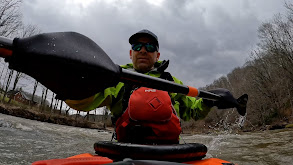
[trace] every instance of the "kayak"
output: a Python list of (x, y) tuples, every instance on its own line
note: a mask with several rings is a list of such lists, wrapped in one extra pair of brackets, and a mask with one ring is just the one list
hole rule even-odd
[(94, 144), (95, 154), (86, 153), (77, 155), (63, 159), (54, 159), (37, 161), (31, 164), (34, 165), (97, 165), (101, 164), (116, 165), (124, 164), (135, 165), (150, 165), (154, 164), (163, 165), (182, 165), (186, 164), (199, 165), (234, 165), (233, 163), (223, 160), (216, 158), (211, 158), (203, 159), (207, 152), (207, 148), (205, 145), (198, 143), (174, 144), (168, 145), (148, 145), (138, 144), (124, 143), (108, 141), (101, 141)]

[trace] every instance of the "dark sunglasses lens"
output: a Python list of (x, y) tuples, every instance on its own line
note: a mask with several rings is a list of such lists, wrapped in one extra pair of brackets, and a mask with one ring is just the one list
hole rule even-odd
[(155, 45), (151, 44), (146, 44), (145, 46), (147, 51), (150, 52), (155, 52), (157, 49)]
[(141, 44), (133, 44), (132, 47), (132, 49), (136, 51), (140, 51), (143, 45)]

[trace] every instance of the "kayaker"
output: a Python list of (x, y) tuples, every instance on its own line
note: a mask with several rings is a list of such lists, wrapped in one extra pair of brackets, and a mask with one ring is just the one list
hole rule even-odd
[[(217, 106), (222, 109), (235, 107), (227, 102), (215, 102), (196, 98), (174, 93), (169, 93), (153, 89), (145, 88), (130, 84), (125, 84), (121, 82), (114, 87), (108, 88), (102, 92), (98, 93), (93, 96), (79, 100), (66, 100), (65, 102), (73, 109), (84, 111), (89, 111), (99, 107), (106, 106), (111, 112), (113, 116), (113, 124), (115, 125), (116, 139), (121, 142), (142, 143), (178, 143), (181, 130), (179, 118), (186, 121), (192, 119), (197, 120), (205, 118), (210, 111), (212, 106)], [(176, 83), (183, 84), (180, 80), (165, 71), (170, 61), (159, 61), (160, 55), (158, 37), (150, 31), (144, 29), (132, 35), (129, 39), (131, 47), (129, 54), (132, 63), (120, 66), (126, 69), (175, 82)], [(234, 98), (228, 90), (222, 89), (218, 89), (210, 92), (227, 95), (231, 98)]]

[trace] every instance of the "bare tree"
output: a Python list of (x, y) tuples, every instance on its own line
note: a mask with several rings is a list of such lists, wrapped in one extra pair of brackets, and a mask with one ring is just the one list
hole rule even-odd
[[(14, 91), (16, 88), (17, 82), (18, 82), (20, 78), (22, 73), (20, 72), (16, 72), (16, 74), (13, 85), (12, 90)], [(10, 98), (8, 102), (9, 103), (10, 103), (12, 98), (10, 96)], [(14, 70), (11, 71), (14, 72)]]
[(59, 104), (59, 101), (61, 100), (55, 99), (55, 101), (54, 108), (52, 109), (57, 110), (57, 108)]
[(59, 114), (60, 114), (61, 116), (62, 112), (63, 101), (61, 100), (60, 99), (61, 103), (59, 108), (60, 112)]
[(41, 110), (44, 110), (46, 106), (46, 102), (48, 90), (48, 88), (44, 87), (42, 91), (42, 98), (40, 108), (41, 106)]
[[(4, 63), (3, 66), (0, 76), (0, 81), (3, 75), (4, 73), (5, 68), (7, 70), (8, 70), (8, 66), (7, 68), (5, 64), (7, 63)], [(0, 86), (1, 89), (4, 88), (4, 83), (3, 81), (3, 86), (1, 85), (1, 81), (0, 83), (1, 87)]]
[(88, 122), (90, 118), (89, 119), (90, 115), (90, 111), (89, 110), (84, 118), (84, 120), (85, 118)]
[(51, 111), (52, 113), (53, 107), (53, 103), (55, 95), (52, 91), (52, 96), (50, 105)]
[(45, 88), (42, 88), (41, 102), (40, 103), (39, 108), (42, 112), (43, 108), (42, 109), (43, 106), (44, 96), (45, 92)]
[(33, 91), (31, 100), (32, 100), (33, 103), (34, 101), (35, 93), (37, 89), (38, 85), (38, 81), (35, 80)]
[[(286, 4), (286, 8), (288, 9), (288, 14), (285, 18), (280, 15), (276, 15), (271, 21), (264, 23), (259, 27), (258, 32), (260, 40), (256, 49), (252, 51), (250, 61), (246, 62), (244, 66), (236, 68), (226, 76), (224, 76), (216, 80), (204, 89), (223, 88), (227, 88), (237, 97), (244, 93), (247, 93), (251, 99), (248, 100), (247, 114), (246, 118), (249, 122), (250, 126), (255, 125), (261, 126), (272, 123), (273, 120), (283, 120), (287, 116), (293, 114), (292, 100), (293, 92), (293, 46), (293, 4)], [(216, 121), (223, 120), (228, 121), (227, 115), (232, 119), (235, 115), (228, 114), (228, 111), (222, 112), (218, 115), (218, 111), (209, 114), (206, 121)], [(291, 114), (287, 111), (291, 109)]]
[(7, 82), (6, 80), (6, 85), (3, 98), (2, 97), (2, 101), (4, 101), (9, 88), (13, 74), (13, 70), (10, 70), (9, 74), (8, 75)]
[(22, 37), (27, 37), (37, 34), (38, 34), (42, 31), (35, 25), (29, 24), (28, 25), (24, 25), (20, 26), (18, 30), (16, 35), (19, 37), (24, 38)]
[(65, 107), (66, 111), (65, 109), (65, 115), (68, 116), (69, 115), (69, 111), (71, 108), (70, 107), (66, 105), (66, 109)]
[(3, 67), (0, 75), (0, 79), (1, 79), (5, 68), (6, 69), (7, 69), (6, 64), (7, 63), (3, 63)]
[(20, 4), (21, 4), (21, 0), (0, 0), (0, 36), (4, 36), (7, 37), (11, 36), (18, 31), (19, 27), (23, 26), (22, 25), (22, 21), (21, 20), (22, 16), (19, 10)]

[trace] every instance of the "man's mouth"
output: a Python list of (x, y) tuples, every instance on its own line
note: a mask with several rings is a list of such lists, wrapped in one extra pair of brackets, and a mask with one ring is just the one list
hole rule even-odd
[(148, 58), (138, 58), (138, 60), (148, 61)]

